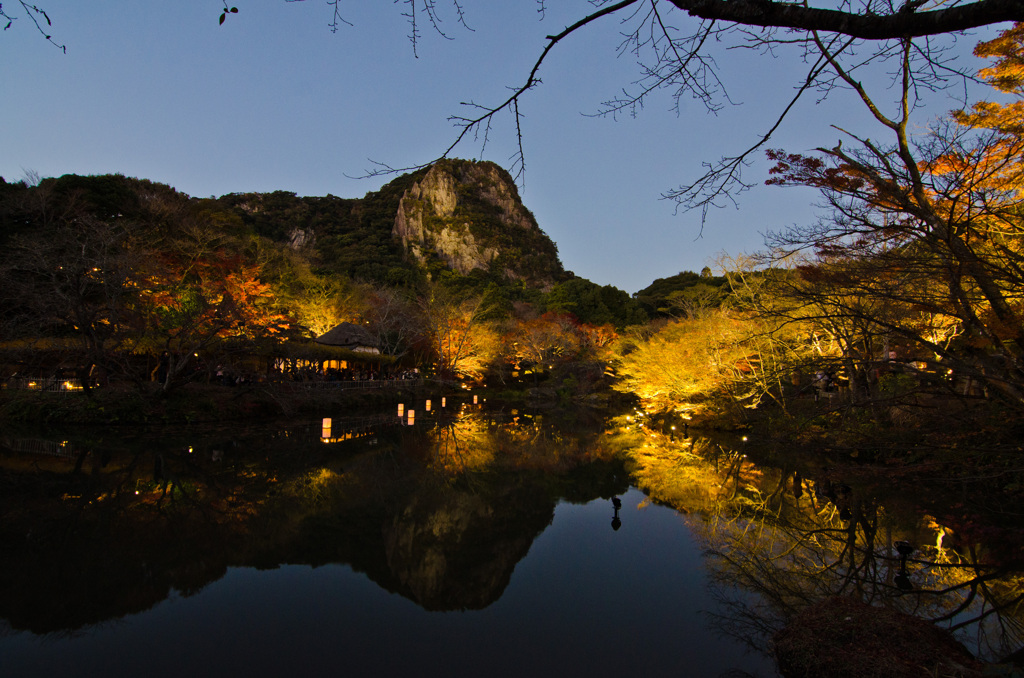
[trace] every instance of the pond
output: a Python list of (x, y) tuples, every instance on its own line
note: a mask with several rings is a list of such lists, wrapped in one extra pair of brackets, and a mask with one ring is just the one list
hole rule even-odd
[[(767, 642), (789, 603), (853, 586), (876, 603), (887, 595), (909, 602), (893, 578), (908, 567), (889, 552), (903, 534), (882, 505), (853, 488), (804, 479), (778, 467), (758, 466), (729, 445), (636, 429), (636, 421), (590, 413), (538, 413), (453, 402), (409, 415), (333, 413), (329, 420), (165, 429), (19, 433), (0, 440), (0, 676), (273, 675), (320, 672), (389, 675), (491, 676), (612, 674), (656, 676), (777, 675)], [(986, 579), (1001, 594), (940, 603), (977, 639), (979, 604), (991, 612), (995, 597), (1012, 597), (1010, 578)], [(910, 589), (921, 590), (938, 576), (936, 553), (918, 550), (911, 560)], [(942, 569), (945, 584), (969, 580)], [(800, 529), (820, 535), (816, 544), (797, 536)], [(981, 618), (1015, 623), (1014, 616), (1002, 613)], [(910, 518), (918, 531), (927, 520)]]

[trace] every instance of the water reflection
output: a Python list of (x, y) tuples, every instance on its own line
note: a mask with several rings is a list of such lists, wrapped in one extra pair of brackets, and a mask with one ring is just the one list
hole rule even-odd
[(820, 493), (802, 503), (786, 494), (761, 496), (741, 504), (723, 506), (700, 530), (713, 564), (713, 576), (722, 584), (739, 582), (760, 595), (758, 607), (734, 607), (735, 617), (726, 621), (746, 636), (755, 627), (764, 638), (780, 629), (788, 619), (811, 604), (837, 595), (933, 621), (957, 633), (975, 654), (989, 660), (1004, 659), (1024, 643), (1019, 605), (1024, 591), (1014, 563), (1003, 562), (979, 544), (964, 544), (962, 551), (943, 544), (944, 529), (926, 516), (910, 524), (865, 492), (845, 488), (832, 499), (819, 500)]
[(40, 633), (67, 632), (150, 608), (176, 591), (188, 596), (223, 576), (229, 567), (344, 564), (428, 610), (483, 609), (501, 597), (516, 565), (551, 522), (556, 503), (564, 498), (582, 502), (627, 491), (627, 475), (598, 427), (558, 421), (545, 415), (523, 416), (468, 409), (453, 412), (433, 409), (410, 426), (390, 413), (379, 417), (332, 417), (303, 424), (244, 430), (201, 429), (141, 432), (92, 432), (74, 438), (75, 455), (14, 451), (9, 443), (0, 454), (0, 544), (0, 615), (11, 627)]
[[(1024, 643), (1024, 580), (1021, 575), (1020, 540), (1019, 524), (1011, 507), (1003, 507), (1012, 527), (999, 530), (990, 515), (987, 529), (978, 529), (983, 518), (975, 512), (961, 522), (975, 530), (940, 524), (934, 516), (948, 514), (949, 488), (921, 487), (921, 493), (893, 492), (856, 480), (857, 468), (831, 469), (789, 456), (782, 467), (754, 463), (744, 452), (742, 439), (731, 444), (705, 439), (677, 442), (672, 434), (660, 435), (657, 426), (648, 426), (632, 452), (633, 472), (639, 485), (654, 498), (687, 514), (689, 524), (702, 541), (724, 613), (716, 615), (719, 628), (765, 652), (771, 652), (773, 637), (801, 611), (837, 595), (925, 619), (953, 631), (972, 653), (988, 661), (998, 661), (1018, 652)], [(957, 510), (970, 512), (970, 498), (991, 493), (961, 486), (955, 494)], [(778, 452), (761, 451), (781, 460)], [(1009, 533), (1017, 539), (1002, 542)]]
[[(682, 513), (690, 531), (699, 538), (717, 601), (701, 604), (713, 610), (716, 627), (769, 655), (772, 637), (802, 610), (836, 595), (925, 618), (960, 633), (977, 655), (1003, 658), (1022, 645), (1020, 605), (1024, 599), (1015, 548), (999, 548), (999, 531), (968, 528), (974, 518), (952, 524), (936, 500), (950, 492), (891, 495), (860, 480), (853, 471), (750, 448), (746, 441), (705, 440), (636, 412), (613, 422), (602, 417), (484, 409), (484, 405), (390, 408), (378, 417), (335, 414), (298, 424), (141, 431), (102, 430), (54, 438), (27, 434), (0, 441), (0, 615), (9, 633), (82, 634), (163, 602), (191, 596), (241, 569), (346, 567), (420, 611), (496, 610), (518, 579), (548, 575), (522, 566), (536, 557), (558, 568), (559, 555), (536, 553), (566, 536), (552, 521), (559, 505), (591, 506), (601, 539), (634, 544), (614, 559), (589, 559), (608, 569), (587, 588), (569, 578), (565, 588), (574, 608), (585, 609), (591, 597), (636, 595), (646, 571), (637, 569), (631, 579), (621, 565), (654, 556), (671, 560), (660, 565), (667, 579), (644, 583), (653, 591), (640, 609), (633, 600), (614, 601), (621, 613), (638, 625), (655, 604), (675, 605), (680, 591), (696, 582), (699, 565), (666, 548), (678, 547), (679, 533), (644, 537), (636, 505), (665, 504)], [(623, 632), (614, 641), (632, 663), (629, 634)], [(564, 631), (553, 622), (541, 635), (556, 636)], [(969, 505), (973, 493), (958, 493), (958, 502)], [(563, 628), (584, 623), (576, 618), (561, 620)], [(679, 656), (680, 675), (693, 657)], [(686, 600), (703, 595), (686, 588)]]

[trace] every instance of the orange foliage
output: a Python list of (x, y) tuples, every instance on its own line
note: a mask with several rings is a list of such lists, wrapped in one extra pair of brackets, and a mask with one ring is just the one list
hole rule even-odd
[(229, 252), (216, 251), (194, 258), (165, 254), (153, 257), (141, 285), (146, 293), (150, 329), (164, 340), (189, 343), (227, 338), (254, 339), (279, 335), (291, 327), (290, 319), (275, 309), (275, 297), (269, 285), (259, 279), (260, 268)]

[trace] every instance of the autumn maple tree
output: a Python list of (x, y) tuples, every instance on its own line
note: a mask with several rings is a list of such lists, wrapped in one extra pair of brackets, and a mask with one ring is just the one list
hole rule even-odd
[(144, 283), (144, 304), (140, 309), (145, 330), (150, 342), (169, 356), (169, 367), (165, 383), (165, 389), (179, 381), (194, 364), (193, 356), (212, 347), (224, 348), (228, 342), (234, 342), (237, 348), (253, 348), (261, 342), (281, 337), (291, 326), (291, 321), (277, 306), (270, 285), (260, 280), (260, 266), (248, 261), (222, 236), (204, 228), (192, 228), (176, 234), (164, 243), (160, 253), (151, 258)]

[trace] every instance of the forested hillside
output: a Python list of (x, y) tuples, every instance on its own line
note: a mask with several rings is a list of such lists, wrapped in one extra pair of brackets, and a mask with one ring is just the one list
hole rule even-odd
[[(229, 363), (243, 356), (281, 356), (285, 343), (308, 340), (345, 321), (366, 325), (389, 360), (446, 374), (472, 376), (518, 372), (515, 367), (572, 360), (587, 352), (592, 331), (607, 337), (612, 328), (645, 321), (646, 316), (625, 292), (577, 278), (563, 271), (554, 246), (520, 202), (506, 173), (460, 160), (402, 177), (360, 199), (300, 197), (288, 192), (235, 194), (209, 199), (192, 198), (164, 184), (117, 175), (46, 178), (34, 184), (0, 182), (0, 325), (5, 376), (71, 370), (86, 384), (97, 371), (139, 383), (152, 379), (155, 357), (164, 353), (171, 366), (159, 375), (168, 388), (194, 377), (198, 364)], [(558, 336), (532, 348), (513, 340), (526, 324)], [(414, 222), (412, 204), (419, 212), (418, 231), (399, 233), (395, 222)]]

